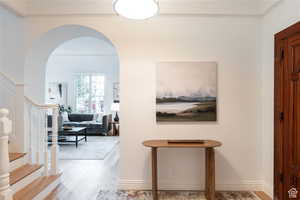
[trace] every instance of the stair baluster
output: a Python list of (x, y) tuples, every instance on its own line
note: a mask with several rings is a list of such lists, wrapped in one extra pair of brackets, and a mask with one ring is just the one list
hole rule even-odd
[(58, 118), (59, 112), (58, 107), (54, 107), (56, 108), (53, 108), (52, 117), (52, 138), (51, 155), (51, 175), (56, 175), (59, 173), (58, 170), (58, 153), (59, 149), (58, 142)]
[(7, 109), (0, 109), (0, 160), (0, 200), (12, 200), (12, 194), (9, 183), (9, 162), (8, 143), (9, 135), (12, 131), (12, 121), (8, 118), (9, 112)]
[(49, 164), (48, 147), (48, 124), (47, 119), (48, 117), (47, 110), (44, 110), (43, 115), (44, 115), (43, 120), (44, 118), (44, 124), (43, 139), (42, 139), (44, 143), (43, 144), (44, 161), (44, 175), (47, 176), (49, 175)]
[[(29, 120), (28, 118), (29, 123), (30, 147), (30, 152), (31, 164), (42, 164), (44, 167), (44, 175), (59, 175), (58, 164), (58, 154), (59, 149), (58, 142), (57, 136), (58, 138), (58, 113), (59, 115), (58, 105), (49, 104), (41, 105), (35, 103), (31, 100), (29, 98), (25, 97), (28, 110)], [(48, 150), (48, 133), (51, 129), (51, 140), (52, 146)], [(48, 115), (52, 113), (52, 127), (48, 127)]]
[(35, 164), (41, 164), (40, 155), (40, 144), (41, 140), (40, 123), (40, 109), (38, 108), (37, 107), (35, 113), (34, 111), (35, 121), (38, 123), (34, 125), (36, 126), (35, 130), (35, 134), (34, 136), (35, 144), (35, 152), (36, 150), (35, 154), (36, 158), (35, 160)]

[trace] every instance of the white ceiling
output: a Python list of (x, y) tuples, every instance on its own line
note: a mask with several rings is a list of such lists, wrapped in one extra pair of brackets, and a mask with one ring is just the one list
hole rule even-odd
[[(275, 4), (282, 0), (159, 0), (160, 6), (160, 14), (172, 14), (176, 15), (178, 14), (223, 15), (262, 15)], [(112, 6), (112, 0), (0, 0), (0, 3), (22, 16), (58, 15), (87, 15), (110, 14), (114, 14)]]

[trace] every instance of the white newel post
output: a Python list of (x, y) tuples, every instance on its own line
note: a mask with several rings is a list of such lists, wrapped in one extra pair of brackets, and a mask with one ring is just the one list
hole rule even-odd
[(58, 142), (58, 107), (54, 107), (56, 108), (53, 108), (52, 119), (52, 139), (51, 156), (51, 174), (54, 175), (58, 174), (58, 153), (59, 149)]
[(10, 189), (9, 180), (9, 160), (8, 143), (9, 135), (12, 131), (12, 121), (8, 119), (9, 111), (6, 109), (0, 109), (0, 200), (12, 200), (12, 193)]

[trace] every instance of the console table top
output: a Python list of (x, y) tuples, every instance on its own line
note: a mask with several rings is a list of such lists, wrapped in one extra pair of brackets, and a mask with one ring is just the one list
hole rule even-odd
[(186, 140), (189, 142), (184, 142), (184, 140), (181, 141), (183, 142), (177, 143), (171, 143), (167, 142), (170, 141), (166, 139), (164, 140), (148, 140), (143, 142), (143, 145), (147, 147), (166, 148), (210, 148), (219, 147), (223, 144), (221, 142), (213, 140), (204, 140), (203, 139), (204, 143), (196, 143), (196, 141), (200, 141), (195, 139), (195, 143), (191, 142), (193, 140)]

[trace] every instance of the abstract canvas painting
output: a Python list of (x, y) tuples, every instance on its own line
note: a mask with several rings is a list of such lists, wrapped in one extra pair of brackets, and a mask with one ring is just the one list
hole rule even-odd
[(162, 62), (157, 64), (157, 80), (156, 103), (156, 118), (157, 122), (188, 122), (211, 121), (217, 121), (217, 62)]
[(68, 100), (67, 97), (68, 87), (67, 83), (49, 82), (48, 85), (47, 103), (52, 104), (57, 104), (64, 105), (66, 106), (68, 102), (66, 101)]

